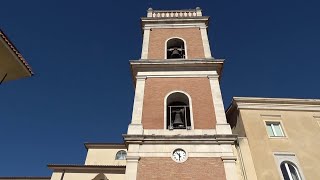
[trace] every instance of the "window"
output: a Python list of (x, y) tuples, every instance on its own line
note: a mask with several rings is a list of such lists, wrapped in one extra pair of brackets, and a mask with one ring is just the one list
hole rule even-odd
[(127, 155), (126, 151), (122, 150), (121, 150), (117, 152), (116, 157), (115, 159), (118, 160), (125, 160), (126, 159), (126, 155)]
[(266, 122), (267, 130), (269, 136), (272, 137), (284, 137), (284, 134), (282, 129), (281, 126), (280, 122)]
[(178, 38), (173, 38), (169, 40), (168, 39), (166, 46), (167, 46), (166, 53), (166, 58), (169, 59), (185, 59), (186, 57), (185, 48), (185, 44), (183, 40)]
[(183, 93), (179, 92), (176, 92), (169, 95), (166, 100), (167, 109), (166, 128), (170, 130), (177, 129), (191, 129), (190, 110), (189, 104), (189, 100), (188, 96)]
[(286, 161), (281, 163), (280, 167), (284, 180), (302, 180), (302, 179), (297, 168), (293, 163)]

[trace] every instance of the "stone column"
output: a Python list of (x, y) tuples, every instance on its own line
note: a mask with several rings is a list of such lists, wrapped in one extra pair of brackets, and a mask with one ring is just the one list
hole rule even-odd
[(147, 59), (148, 57), (149, 40), (150, 34), (150, 30), (152, 29), (148, 28), (144, 28), (143, 42), (142, 46), (141, 59)]
[(238, 176), (236, 169), (236, 157), (221, 157), (224, 164), (224, 167), (226, 176), (226, 180), (237, 180), (239, 179)]
[(141, 121), (142, 121), (142, 115), (143, 105), (144, 93), (146, 76), (137, 76), (136, 79), (136, 84), (135, 93), (134, 102), (133, 106), (132, 119), (131, 123), (128, 128), (128, 133), (126, 134), (143, 134), (143, 129)]
[(203, 45), (205, 58), (212, 58), (210, 47), (207, 33), (207, 28), (206, 26), (204, 27), (200, 27), (201, 34)]
[(210, 83), (211, 88), (212, 96), (214, 107), (216, 119), (216, 128), (217, 134), (232, 134), (230, 126), (227, 122), (226, 118), (225, 111), (222, 98), (219, 82), (218, 76), (217, 74), (215, 75), (210, 75), (208, 76)]

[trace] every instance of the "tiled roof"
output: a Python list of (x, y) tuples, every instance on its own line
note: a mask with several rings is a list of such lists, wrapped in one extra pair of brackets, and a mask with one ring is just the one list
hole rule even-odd
[(9, 39), (0, 28), (0, 36), (6, 43), (14, 53), (21, 62), (24, 65), (31, 75), (35, 74), (33, 73), (31, 68), (27, 62), (20, 53), (17, 49)]

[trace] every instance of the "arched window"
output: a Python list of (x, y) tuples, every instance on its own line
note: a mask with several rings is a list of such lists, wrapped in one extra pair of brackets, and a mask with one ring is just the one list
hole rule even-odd
[(285, 161), (280, 164), (280, 167), (284, 180), (302, 180), (297, 167), (292, 163), (288, 161)]
[(117, 152), (116, 157), (115, 159), (118, 160), (125, 160), (126, 159), (126, 155), (127, 155), (126, 151), (122, 150), (121, 150)]
[(166, 48), (167, 46), (166, 53), (167, 59), (185, 59), (186, 57), (185, 48), (185, 44), (183, 40), (178, 38), (172, 38), (167, 41)]
[(171, 130), (176, 129), (191, 129), (190, 109), (189, 104), (189, 100), (188, 96), (180, 92), (174, 92), (168, 96), (166, 100), (167, 110), (166, 127)]

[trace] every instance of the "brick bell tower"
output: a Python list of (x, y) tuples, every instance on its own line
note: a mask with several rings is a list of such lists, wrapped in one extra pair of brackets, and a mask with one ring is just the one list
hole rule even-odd
[(204, 180), (208, 179), (223, 180), (238, 180), (236, 170), (236, 159), (233, 152), (233, 148), (236, 136), (232, 135), (230, 127), (227, 123), (220, 89), (219, 80), (224, 60), (212, 58), (207, 34), (207, 30), (209, 17), (203, 16), (200, 8), (185, 10), (155, 10), (148, 8), (147, 17), (141, 17), (143, 36), (141, 60), (131, 60), (130, 64), (135, 88), (135, 93), (132, 117), (127, 134), (123, 135), (128, 149), (126, 171), (126, 180), (132, 180), (136, 179), (141, 180), (195, 179)]

